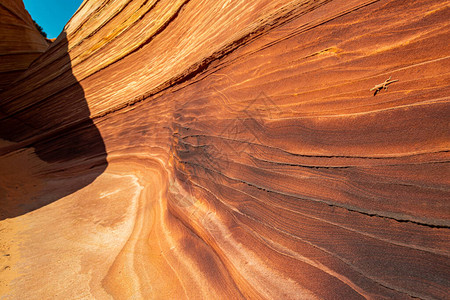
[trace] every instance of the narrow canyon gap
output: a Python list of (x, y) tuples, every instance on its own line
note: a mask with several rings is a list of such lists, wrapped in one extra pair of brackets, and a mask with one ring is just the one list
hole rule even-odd
[[(373, 299), (446, 299), (450, 285), (449, 234), (450, 217), (449, 168), (450, 133), (449, 84), (450, 51), (448, 42), (450, 19), (449, 1), (353, 0), (272, 1), (145, 0), (85, 1), (66, 26), (64, 33), (15, 81), (7, 84), (0, 96), (1, 115), (0, 180), (2, 212), (0, 223), (0, 288), (6, 299), (80, 298), (97, 299)], [(398, 80), (376, 94), (369, 90), (389, 78)]]

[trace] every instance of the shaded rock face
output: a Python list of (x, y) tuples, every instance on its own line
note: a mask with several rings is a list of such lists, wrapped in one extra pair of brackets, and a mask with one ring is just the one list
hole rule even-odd
[[(3, 116), (0, 123), (2, 142), (0, 150), (1, 233), (0, 287), (7, 298), (116, 298), (269, 299), (446, 298), (450, 283), (449, 236), (450, 214), (449, 163), (449, 8), (445, 1), (239, 1), (88, 1), (84, 1), (56, 42), (13, 84), (0, 95)], [(376, 94), (370, 89), (390, 78), (398, 80)]]
[(31, 62), (35, 59), (48, 48), (48, 44), (36, 28), (29, 14), (25, 9), (22, 1), (18, 0), (3, 0), (0, 4), (0, 92), (16, 79), (27, 69)]
[[(28, 102), (23, 101), (28, 92), (21, 92), (24, 87), (18, 82), (8, 85), (9, 91), (3, 92), (0, 110), (4, 116), (0, 121), (0, 138), (7, 143), (1, 148), (0, 153), (4, 154), (5, 160), (2, 164), (5, 169), (4, 173), (5, 189), (1, 200), (0, 219), (15, 217), (41, 207), (72, 193), (92, 182), (107, 167), (105, 146), (98, 130), (89, 117), (89, 111), (82, 88), (71, 72), (71, 62), (67, 50), (67, 40), (64, 32), (58, 39), (58, 43), (53, 47), (22, 75), (22, 80), (26, 81), (38, 75), (42, 79), (35, 91), (36, 96), (30, 97)], [(27, 169), (31, 172), (30, 176), (42, 177), (40, 182), (45, 185), (45, 178), (52, 177), (63, 178), (67, 175), (71, 178), (83, 174), (82, 179), (63, 187), (47, 191), (39, 183), (33, 183), (33, 190), (39, 193), (31, 197), (14, 194), (21, 190), (28, 194), (27, 189), (22, 186), (24, 180), (31, 180), (19, 177), (24, 173), (16, 174), (14, 168)], [(37, 163), (21, 154), (24, 149), (32, 149), (33, 157), (38, 159)], [(64, 84), (52, 84), (56, 77), (63, 79)], [(75, 109), (77, 118), (69, 118)]]

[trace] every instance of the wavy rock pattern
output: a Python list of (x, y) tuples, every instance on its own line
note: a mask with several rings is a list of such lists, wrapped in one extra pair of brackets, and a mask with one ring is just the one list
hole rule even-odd
[(12, 0), (3, 0), (0, 4), (0, 92), (4, 89), (22, 74), (27, 69), (31, 62), (41, 54), (48, 48), (48, 44), (37, 30), (30, 16), (23, 5), (22, 1)]
[[(1, 95), (2, 127), (0, 190), (2, 199), (0, 287), (8, 299), (42, 299), (47, 298), (190, 299), (309, 299), (406, 298), (446, 299), (450, 285), (449, 100), (449, 1), (351, 0), (279, 1), (149, 0), (85, 1), (71, 19), (64, 32), (28, 70)], [(390, 77), (400, 80), (374, 96), (369, 89)]]

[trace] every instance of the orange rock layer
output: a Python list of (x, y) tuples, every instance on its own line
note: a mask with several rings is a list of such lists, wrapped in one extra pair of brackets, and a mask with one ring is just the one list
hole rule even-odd
[[(159, 0), (86, 1), (71, 19), (64, 32), (15, 83), (9, 85), (1, 95), (0, 197), (0, 287), (6, 299), (90, 298), (145, 299), (314, 299), (407, 298), (446, 299), (450, 284), (450, 175), (449, 42), (450, 9), (447, 1), (354, 0), (272, 1)], [(375, 95), (370, 89), (390, 77), (396, 81)]]

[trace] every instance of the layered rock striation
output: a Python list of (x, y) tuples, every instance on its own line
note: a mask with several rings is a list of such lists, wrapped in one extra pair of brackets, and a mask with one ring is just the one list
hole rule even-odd
[(34, 59), (35, 59), (48, 48), (48, 42), (41, 35), (36, 28), (28, 12), (26, 11), (22, 1), (12, 0), (3, 0), (0, 4), (0, 92), (21, 75), (28, 67)]
[[(407, 298), (446, 299), (450, 278), (449, 110), (449, 7), (446, 1), (355, 0), (277, 1), (175, 1), (88, 1), (84, 2), (55, 42), (13, 83), (1, 94), (0, 197), (1, 290), (7, 299), (79, 298), (162, 299), (312, 299)], [(389, 78), (398, 80), (376, 94), (369, 90)]]

